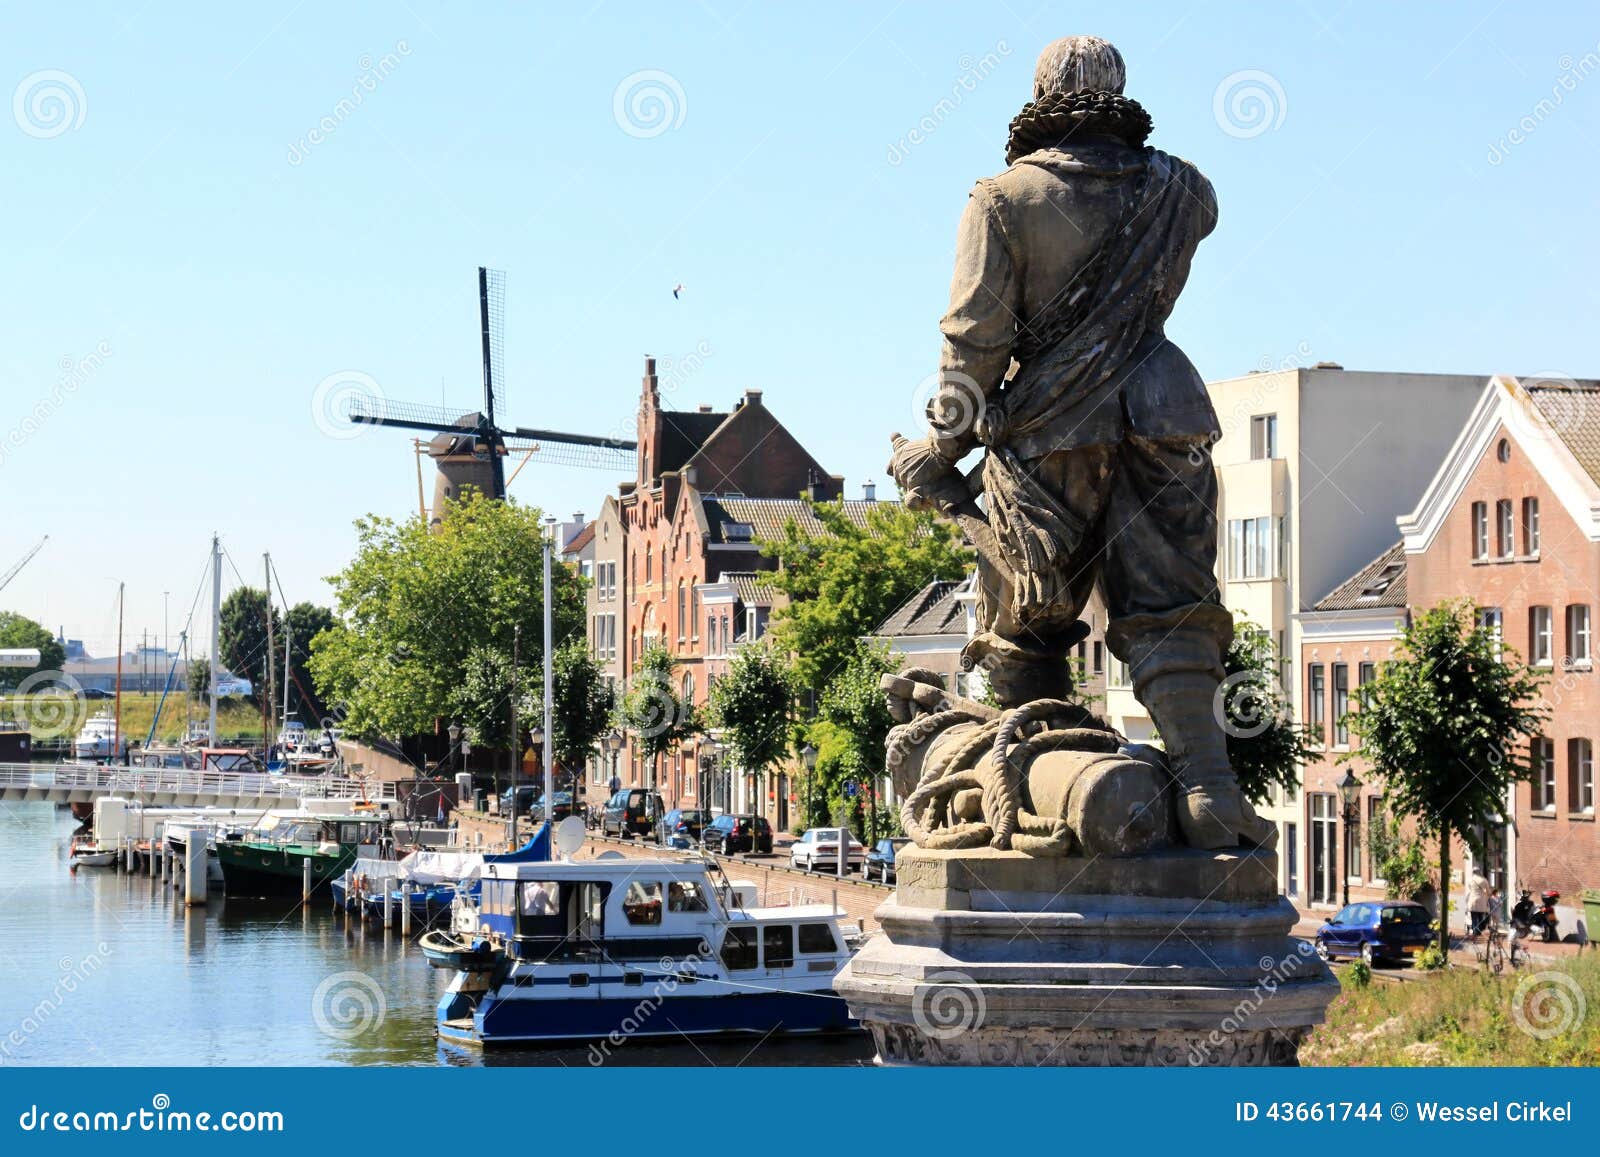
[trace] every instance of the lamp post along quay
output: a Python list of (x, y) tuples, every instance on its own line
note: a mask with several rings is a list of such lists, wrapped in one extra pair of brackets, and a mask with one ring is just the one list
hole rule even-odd
[(1343, 883), (1342, 906), (1348, 907), (1350, 903), (1349, 884), (1354, 853), (1353, 834), (1358, 828), (1360, 795), (1363, 783), (1348, 766), (1335, 785), (1341, 799), (1342, 806), (1344, 862), (1340, 866)]
[(544, 805), (544, 821), (553, 824), (553, 662), (552, 649), (553, 627), (551, 595), (552, 581), (551, 574), (557, 521), (552, 515), (545, 518), (543, 561), (543, 726), (542, 758)]

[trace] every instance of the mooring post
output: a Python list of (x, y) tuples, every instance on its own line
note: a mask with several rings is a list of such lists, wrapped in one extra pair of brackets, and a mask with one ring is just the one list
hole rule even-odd
[(152, 879), (157, 878), (159, 874), (158, 854), (158, 845), (153, 839), (150, 843), (148, 853), (148, 874)]
[(186, 846), (184, 864), (185, 901), (187, 906), (203, 906), (207, 899), (207, 852), (204, 834), (197, 830), (191, 830)]
[(312, 891), (313, 863), (308, 856), (303, 862), (302, 879), (302, 901), (307, 902), (311, 899)]
[(402, 934), (409, 937), (411, 929), (411, 903), (410, 890), (402, 890), (400, 904), (400, 920)]
[(123, 855), (123, 861), (124, 871), (129, 874), (133, 873), (135, 869), (136, 854), (133, 838), (124, 836)]

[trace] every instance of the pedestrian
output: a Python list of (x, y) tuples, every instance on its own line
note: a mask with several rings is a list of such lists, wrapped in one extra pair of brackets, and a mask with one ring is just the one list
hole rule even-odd
[(1470, 935), (1476, 936), (1488, 925), (1494, 891), (1492, 887), (1480, 871), (1474, 871), (1468, 882), (1467, 889), (1468, 908), (1470, 915)]

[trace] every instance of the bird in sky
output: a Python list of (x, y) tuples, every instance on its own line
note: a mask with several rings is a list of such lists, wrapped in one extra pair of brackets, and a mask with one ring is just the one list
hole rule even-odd
[(675, 299), (679, 299), (681, 293), (685, 287), (680, 283), (673, 288), (672, 293)]

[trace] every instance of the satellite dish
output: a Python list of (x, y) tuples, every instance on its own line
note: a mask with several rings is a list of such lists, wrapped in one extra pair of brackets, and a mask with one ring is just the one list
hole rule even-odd
[(613, 850), (607, 850), (595, 857), (598, 861), (619, 860), (627, 858), (623, 853)]
[(557, 824), (553, 833), (553, 849), (556, 857), (564, 859), (569, 858), (584, 845), (586, 829), (584, 821), (576, 816), (569, 816)]

